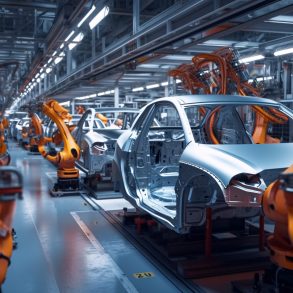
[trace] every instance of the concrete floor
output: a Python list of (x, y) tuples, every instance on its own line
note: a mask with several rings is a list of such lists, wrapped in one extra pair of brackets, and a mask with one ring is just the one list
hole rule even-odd
[[(119, 293), (126, 292), (188, 292), (185, 288), (164, 274), (138, 251), (103, 217), (99, 211), (95, 211), (79, 196), (71, 196), (56, 198), (50, 196), (48, 190), (48, 174), (56, 172), (55, 167), (39, 155), (29, 155), (13, 141), (9, 145), (9, 151), (13, 160), (11, 164), (15, 166), (22, 172), (24, 179), (23, 200), (18, 200), (14, 223), (17, 237), (18, 247), (13, 253), (12, 262), (9, 268), (6, 280), (2, 287), (3, 293), (18, 292), (24, 293), (65, 292), (109, 292), (115, 292)], [(147, 273), (151, 272), (151, 277), (139, 278), (139, 273)]]

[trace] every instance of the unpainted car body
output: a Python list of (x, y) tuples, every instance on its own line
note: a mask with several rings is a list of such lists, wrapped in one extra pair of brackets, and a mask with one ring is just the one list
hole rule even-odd
[[(76, 166), (86, 173), (89, 176), (98, 175), (100, 181), (112, 181), (112, 164), (117, 138), (128, 128), (129, 128), (135, 117), (139, 112), (137, 109), (105, 108), (91, 109), (91, 108), (85, 111), (76, 128), (73, 132), (73, 136), (80, 147), (81, 151), (80, 159), (76, 162)], [(96, 118), (96, 113), (100, 113), (108, 118), (108, 122), (114, 122), (114, 119), (121, 119), (123, 122), (122, 127), (103, 127), (95, 125), (92, 121), (100, 120)], [(85, 124), (88, 123), (89, 127)]]
[[(120, 188), (125, 198), (140, 209), (148, 213), (168, 227), (179, 233), (188, 233), (191, 227), (204, 225), (206, 218), (206, 207), (212, 208), (212, 219), (250, 218), (259, 214), (263, 192), (269, 183), (276, 179), (279, 173), (285, 168), (292, 164), (291, 154), (293, 149), (292, 139), (288, 128), (292, 121), (293, 116), (292, 111), (280, 104), (271, 100), (254, 97), (207, 95), (195, 95), (163, 98), (153, 101), (143, 109), (131, 128), (121, 135), (117, 141), (113, 167), (113, 180), (120, 183)], [(254, 144), (252, 137), (256, 115), (254, 111), (255, 104), (268, 112), (272, 109), (285, 115), (288, 121), (281, 125), (269, 125), (268, 130), (272, 136), (277, 137), (282, 142), (278, 144)], [(207, 127), (211, 127), (212, 134), (219, 140), (219, 144), (212, 144)], [(213, 123), (209, 122), (214, 114)]]

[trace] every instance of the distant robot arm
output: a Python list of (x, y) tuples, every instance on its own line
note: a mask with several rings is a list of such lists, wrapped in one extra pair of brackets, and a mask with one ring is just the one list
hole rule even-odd
[[(49, 100), (48, 102), (44, 103), (42, 109), (44, 114), (51, 118), (56, 124), (60, 133), (64, 146), (63, 150), (59, 152), (55, 155), (51, 155), (46, 151), (45, 147), (46, 143), (50, 141), (50, 138), (43, 137), (40, 139), (39, 148), (39, 152), (48, 160), (58, 166), (57, 177), (58, 175), (58, 180), (57, 187), (62, 189), (62, 185), (66, 186), (71, 185), (71, 187), (76, 188), (78, 187), (79, 173), (75, 166), (75, 161), (79, 159), (80, 153), (80, 148), (76, 143), (64, 121), (66, 119), (71, 119), (71, 116), (66, 109), (61, 106), (57, 101), (53, 100)], [(73, 186), (70, 184), (73, 183)]]

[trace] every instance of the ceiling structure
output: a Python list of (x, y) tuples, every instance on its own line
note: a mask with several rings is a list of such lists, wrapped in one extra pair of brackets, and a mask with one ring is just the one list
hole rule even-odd
[[(293, 0), (191, 0), (167, 0), (157, 1), (153, 0), (135, 1), (130, 0), (86, 1), (77, 0), (51, 1), (0, 1), (0, 11), (1, 15), (0, 26), (0, 95), (6, 106), (12, 104), (16, 108), (41, 101), (48, 97), (53, 97), (61, 101), (66, 101), (76, 98), (87, 98), (86, 102), (93, 100), (105, 105), (114, 104), (114, 89), (118, 89), (120, 100), (138, 101), (142, 100), (146, 101), (161, 96), (182, 91), (180, 84), (174, 85), (168, 76), (168, 71), (184, 63), (190, 63), (193, 56), (203, 52), (211, 52), (221, 47), (228, 46), (237, 49), (241, 58), (262, 53), (264, 59), (248, 65), (252, 77), (274, 76), (275, 80), (284, 84), (284, 65), (288, 65), (290, 70), (286, 72), (286, 77), (290, 82), (292, 54), (274, 56), (276, 50), (293, 47)], [(96, 27), (90, 28), (89, 23), (105, 6), (109, 11)], [(292, 94), (291, 83), (286, 82), (286, 91)], [(82, 21), (91, 10), (91, 13), (86, 20)], [(155, 83), (157, 87), (150, 88)]]

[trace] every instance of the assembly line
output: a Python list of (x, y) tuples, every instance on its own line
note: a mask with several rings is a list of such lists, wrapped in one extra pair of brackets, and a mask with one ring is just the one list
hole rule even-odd
[(10, 2), (5, 0), (0, 3), (0, 293), (82, 292), (255, 293), (293, 293), (293, 124), (293, 51), (292, 44), (293, 0), (209, 0), (125, 1), (85, 0), (81, 1), (31, 0)]

